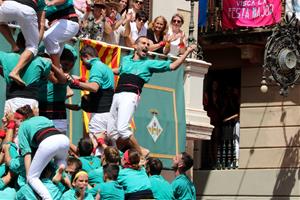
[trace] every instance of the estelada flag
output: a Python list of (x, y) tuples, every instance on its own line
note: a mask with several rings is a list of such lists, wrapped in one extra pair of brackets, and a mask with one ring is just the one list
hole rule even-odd
[[(121, 54), (121, 48), (118, 46), (109, 44), (95, 40), (87, 39), (82, 39), (80, 43), (80, 49), (81, 49), (83, 45), (89, 45), (93, 47), (97, 50), (98, 54), (98, 56), (103, 63), (104, 63), (113, 69), (119, 67)], [(80, 60), (80, 74), (81, 80), (88, 80), (89, 78), (89, 72)], [(88, 133), (88, 125), (90, 118), (90, 113), (88, 113), (83, 111), (83, 120), (86, 133)], [(136, 129), (135, 128), (134, 120), (132, 120), (131, 125), (130, 125), (132, 129)], [(117, 84), (118, 76), (115, 76), (115, 87)], [(81, 94), (82, 95), (88, 94), (88, 91), (82, 91)]]

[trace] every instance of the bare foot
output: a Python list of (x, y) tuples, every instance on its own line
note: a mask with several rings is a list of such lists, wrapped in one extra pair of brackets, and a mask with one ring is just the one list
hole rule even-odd
[(54, 183), (58, 183), (61, 182), (62, 178), (62, 175), (64, 171), (65, 167), (63, 164), (61, 164), (58, 169), (55, 175), (52, 179), (52, 180)]
[(26, 84), (21, 78), (19, 75), (20, 74), (16, 74), (12, 72), (9, 74), (9, 77), (18, 84), (22, 86), (26, 86)]

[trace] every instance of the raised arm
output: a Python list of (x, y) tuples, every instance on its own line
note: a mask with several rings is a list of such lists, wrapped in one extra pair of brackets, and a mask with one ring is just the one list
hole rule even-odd
[(171, 70), (176, 70), (184, 61), (191, 52), (195, 50), (197, 46), (193, 44), (194, 45), (189, 46), (185, 52), (176, 60), (173, 63), (172, 62), (170, 66)]

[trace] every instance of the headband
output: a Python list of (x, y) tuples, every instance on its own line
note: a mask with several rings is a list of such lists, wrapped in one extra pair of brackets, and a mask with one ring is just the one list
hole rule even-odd
[(78, 180), (77, 179), (80, 175), (84, 175), (88, 176), (87, 172), (83, 171), (78, 171), (80, 172), (77, 172), (73, 180), (74, 181)]
[(14, 119), (18, 119), (23, 120), (25, 119), (25, 116), (17, 112), (15, 112), (14, 115)]

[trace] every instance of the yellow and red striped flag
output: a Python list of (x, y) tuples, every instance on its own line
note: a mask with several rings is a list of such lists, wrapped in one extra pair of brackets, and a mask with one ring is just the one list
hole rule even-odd
[[(94, 40), (86, 39), (82, 39), (80, 43), (80, 47), (81, 49), (83, 45), (89, 45), (93, 47), (97, 50), (98, 54), (98, 56), (103, 63), (104, 63), (113, 69), (119, 67), (121, 54), (121, 49), (118, 45), (113, 45), (98, 41)], [(80, 60), (80, 73), (81, 79), (88, 80), (89, 78), (89, 72), (86, 68), (82, 63)], [(87, 113), (83, 111), (83, 121), (86, 133), (88, 133), (88, 125), (90, 118), (90, 113)], [(131, 124), (131, 128), (135, 130), (134, 120), (132, 120)], [(115, 87), (117, 84), (118, 76), (115, 76)], [(82, 95), (88, 94), (88, 91), (82, 91), (81, 94)]]

